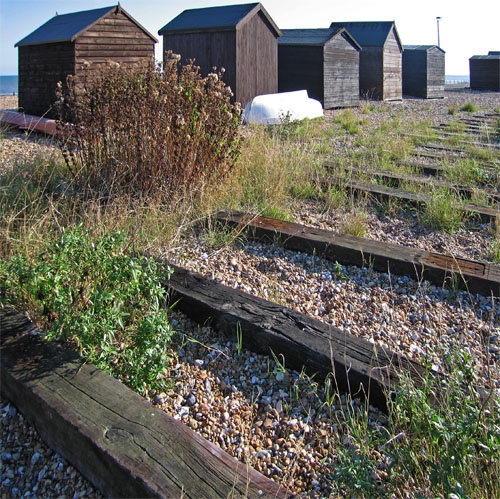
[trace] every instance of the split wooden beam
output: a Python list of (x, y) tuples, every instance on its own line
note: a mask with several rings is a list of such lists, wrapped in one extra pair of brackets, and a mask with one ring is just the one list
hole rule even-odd
[(286, 367), (305, 372), (321, 381), (333, 374), (333, 379), (340, 393), (350, 393), (353, 397), (358, 396), (383, 410), (387, 409), (387, 402), (403, 372), (412, 377), (417, 384), (427, 376), (425, 369), (417, 363), (401, 355), (385, 349), (365, 339), (284, 306), (218, 283), (201, 275), (172, 265), (173, 272), (167, 283), (171, 300), (175, 307), (199, 324), (209, 325), (229, 338), (242, 341), (242, 346), (254, 352), (285, 359)]

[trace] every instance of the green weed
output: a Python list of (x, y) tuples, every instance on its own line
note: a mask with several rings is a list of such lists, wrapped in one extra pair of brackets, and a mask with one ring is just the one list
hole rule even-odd
[(471, 102), (466, 102), (468, 103), (464, 103), (460, 108), (460, 112), (461, 111), (469, 113), (475, 112), (479, 109), (478, 108), (475, 104)]
[(435, 230), (442, 230), (448, 232), (453, 232), (462, 226), (464, 218), (464, 212), (459, 202), (455, 198), (454, 194), (445, 189), (443, 190), (434, 190), (429, 194), (422, 213), (420, 215), (420, 219), (423, 224)]
[(27, 313), (46, 333), (47, 339), (63, 341), (74, 347), (84, 358), (116, 377), (140, 393), (147, 387), (162, 387), (170, 360), (168, 346), (173, 333), (164, 307), (165, 297), (164, 284), (170, 273), (169, 269), (160, 267), (155, 260), (131, 254), (123, 233), (108, 234), (96, 240), (82, 226), (71, 230), (64, 229), (32, 257), (21, 254), (0, 260), (0, 289), (6, 302)]

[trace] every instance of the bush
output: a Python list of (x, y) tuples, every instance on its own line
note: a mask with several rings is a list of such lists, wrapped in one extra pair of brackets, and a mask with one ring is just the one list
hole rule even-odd
[(70, 77), (65, 85), (60, 84), (58, 92), (59, 141), (78, 190), (88, 196), (97, 196), (107, 199), (124, 195), (158, 197), (163, 201), (178, 201), (188, 194), (193, 197), (200, 196), (210, 183), (218, 182), (226, 176), (233, 166), (239, 151), (239, 131), (240, 106), (231, 102), (231, 89), (222, 82), (222, 72), (202, 77), (197, 66), (191, 64), (180, 66), (180, 57), (171, 54), (163, 68), (152, 64), (122, 67), (116, 64), (97, 69), (88, 68), (79, 79)]
[(4, 295), (5, 301), (24, 311), (46, 332), (47, 339), (65, 341), (92, 363), (138, 391), (161, 386), (164, 382), (164, 373), (169, 364), (168, 347), (172, 333), (164, 306), (165, 291), (161, 282), (169, 277), (168, 268), (163, 271), (154, 260), (139, 256), (129, 256), (126, 251), (126, 240), (122, 233), (109, 234), (98, 240), (93, 240), (88, 232), (80, 226), (70, 231), (65, 230), (37, 254), (31, 257), (20, 254), (14, 256), (9, 260), (0, 260), (0, 292)]

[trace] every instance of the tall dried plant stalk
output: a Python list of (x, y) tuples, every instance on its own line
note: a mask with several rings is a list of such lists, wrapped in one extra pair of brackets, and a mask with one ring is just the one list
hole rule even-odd
[(58, 94), (58, 135), (61, 148), (80, 194), (107, 199), (126, 194), (138, 198), (149, 196), (171, 203), (188, 196), (201, 195), (204, 189), (224, 179), (232, 169), (240, 149), (239, 125), (241, 110), (239, 103), (232, 103), (232, 91), (223, 81), (223, 70), (203, 76), (193, 62), (181, 66), (179, 56), (170, 53), (163, 66), (152, 63), (131, 66), (107, 65), (97, 69), (89, 67), (79, 78), (70, 77), (66, 85), (60, 84)]

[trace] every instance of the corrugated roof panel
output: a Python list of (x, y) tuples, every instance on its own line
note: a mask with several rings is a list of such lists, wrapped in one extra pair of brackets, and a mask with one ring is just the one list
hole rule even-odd
[(185, 10), (157, 32), (161, 35), (167, 32), (190, 30), (217, 29), (226, 29), (233, 28), (253, 10), (260, 3), (253, 3), (249, 4), (245, 4)]
[(345, 28), (358, 43), (362, 46), (383, 46), (391, 29), (394, 27), (394, 22), (390, 21), (374, 21), (366, 22), (360, 21), (362, 22), (332, 22), (329, 28)]
[(74, 37), (101, 18), (116, 6), (102, 8), (55, 16), (51, 19), (21, 40), (15, 46), (37, 45), (38, 44), (72, 41)]

